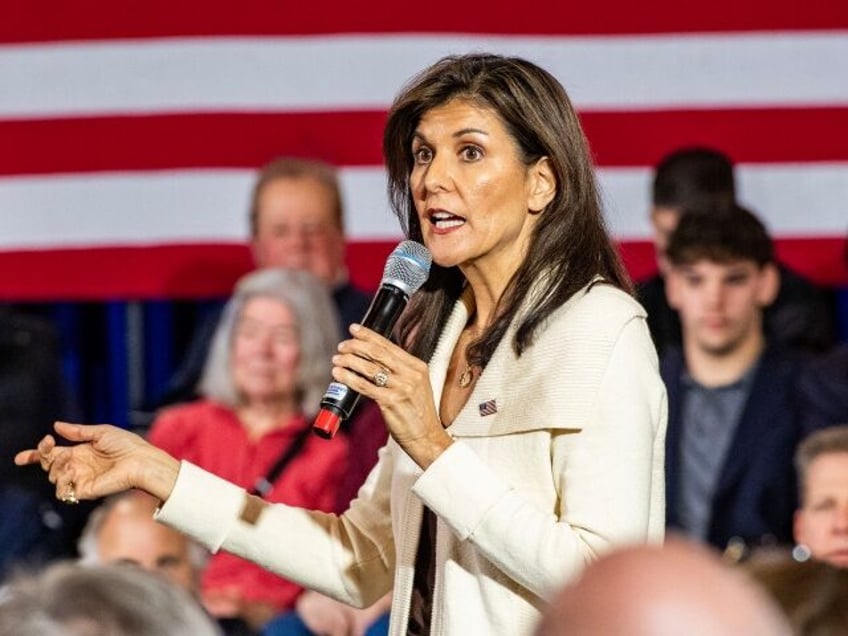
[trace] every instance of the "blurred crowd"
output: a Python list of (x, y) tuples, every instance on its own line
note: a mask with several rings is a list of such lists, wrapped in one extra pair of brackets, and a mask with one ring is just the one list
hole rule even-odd
[[(637, 295), (646, 310), (669, 398), (666, 455), (667, 545), (620, 550), (597, 561), (554, 597), (537, 634), (681, 634), (698, 624), (700, 634), (848, 634), (845, 571), (848, 566), (848, 343), (840, 341), (832, 290), (822, 289), (779, 261), (766, 226), (739, 200), (732, 160), (713, 148), (683, 148), (663, 158), (654, 171), (651, 212), (658, 269), (656, 276), (637, 282)], [(240, 279), (227, 303), (196, 327), (185, 357), (142, 430), (151, 442), (270, 501), (332, 512), (344, 510), (368, 475), (387, 436), (380, 410), (364, 400), (338, 436), (327, 442), (311, 434), (311, 424), (328, 381), (331, 356), (349, 325), (365, 315), (371, 295), (352, 284), (345, 269), (344, 213), (336, 170), (322, 162), (281, 158), (258, 172), (247, 213), (255, 270)], [(389, 598), (357, 611), (226, 553), (209, 554), (181, 534), (152, 520), (157, 501), (135, 490), (89, 506), (59, 504), (37, 467), (14, 468), (13, 453), (34, 446), (58, 418), (74, 418), (78, 409), (64, 382), (56, 330), (47, 319), (7, 308), (0, 310), (0, 577), (0, 634), (378, 634), (386, 633)]]

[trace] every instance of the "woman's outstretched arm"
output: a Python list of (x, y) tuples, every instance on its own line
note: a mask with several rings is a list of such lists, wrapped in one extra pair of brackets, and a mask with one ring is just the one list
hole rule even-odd
[(66, 499), (71, 492), (78, 499), (94, 499), (132, 488), (139, 488), (163, 501), (167, 499), (177, 478), (180, 465), (178, 461), (135, 434), (111, 425), (83, 425), (58, 422), (53, 426), (58, 436), (73, 443), (69, 446), (59, 446), (52, 435), (45, 436), (35, 449), (24, 450), (15, 456), (16, 465), (39, 464), (55, 486), (57, 499)]

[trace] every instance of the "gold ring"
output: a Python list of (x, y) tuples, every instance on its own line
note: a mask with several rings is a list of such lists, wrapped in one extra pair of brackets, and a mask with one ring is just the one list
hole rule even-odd
[(78, 504), (79, 500), (75, 494), (75, 490), (73, 482), (70, 482), (66, 493), (61, 499), (62, 502), (68, 504)]
[(386, 387), (389, 379), (388, 370), (383, 367), (372, 377), (373, 383), (378, 387)]

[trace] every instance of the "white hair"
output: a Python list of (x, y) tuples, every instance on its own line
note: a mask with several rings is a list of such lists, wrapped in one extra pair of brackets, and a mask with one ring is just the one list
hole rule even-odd
[(69, 562), (58, 562), (42, 571), (19, 576), (6, 585), (0, 605), (0, 636), (87, 636), (113, 634), (124, 636), (220, 636), (220, 629), (188, 592), (158, 576), (131, 565), (90, 566)]
[(309, 416), (317, 413), (321, 399), (330, 380), (331, 358), (340, 339), (338, 316), (326, 284), (310, 273), (300, 270), (276, 268), (267, 268), (250, 273), (239, 280), (232, 297), (225, 308), (214, 335), (199, 386), (200, 394), (235, 408), (241, 401), (234, 383), (231, 366), (232, 343), (236, 326), (248, 300), (257, 297), (271, 298), (283, 303), (294, 313), (300, 350), (300, 360), (296, 375), (302, 411)]

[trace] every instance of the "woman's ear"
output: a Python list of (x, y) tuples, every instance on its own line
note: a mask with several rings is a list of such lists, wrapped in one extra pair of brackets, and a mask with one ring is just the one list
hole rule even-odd
[(557, 183), (555, 175), (548, 157), (541, 157), (534, 165), (529, 168), (529, 187), (528, 208), (531, 212), (538, 213), (542, 211), (552, 200), (556, 194), (557, 190)]

